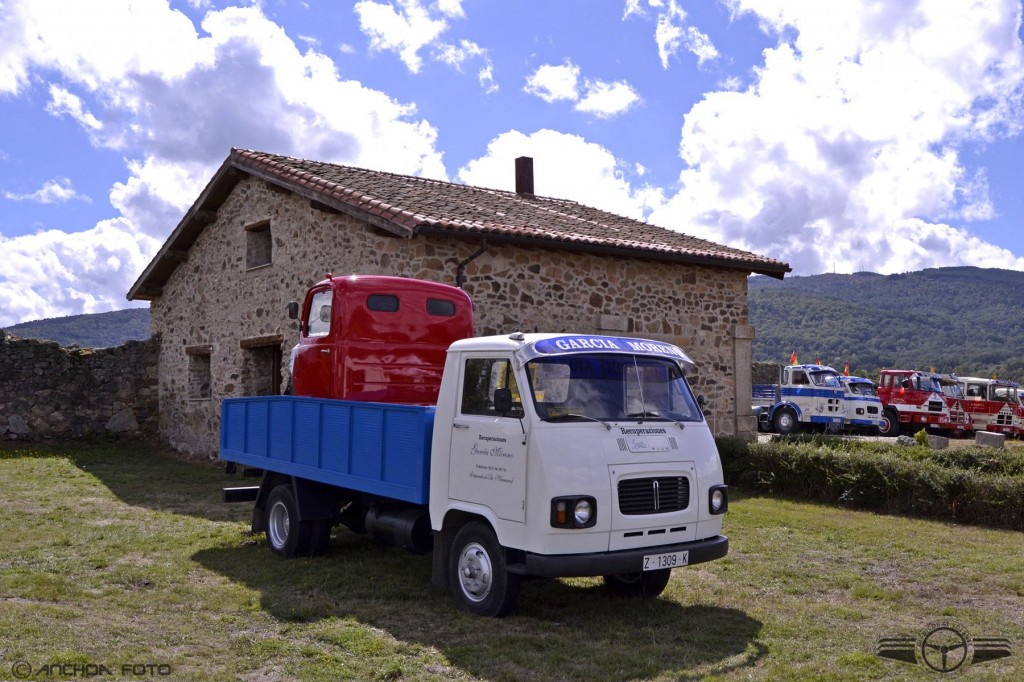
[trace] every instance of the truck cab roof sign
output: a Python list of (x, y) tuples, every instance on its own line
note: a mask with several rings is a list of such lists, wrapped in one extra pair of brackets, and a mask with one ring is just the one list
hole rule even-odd
[(572, 335), (544, 339), (533, 343), (534, 355), (546, 355), (582, 352), (612, 352), (631, 353), (666, 357), (692, 365), (693, 363), (681, 349), (674, 345), (645, 339), (583, 335)]

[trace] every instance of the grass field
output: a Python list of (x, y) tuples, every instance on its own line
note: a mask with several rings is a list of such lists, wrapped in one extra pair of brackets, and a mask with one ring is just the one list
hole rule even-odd
[(260, 538), (247, 535), (249, 506), (220, 504), (220, 487), (238, 483), (210, 464), (185, 462), (142, 446), (6, 447), (0, 451), (0, 679), (138, 679), (185, 680), (446, 680), (933, 679), (945, 677), (924, 667), (876, 656), (879, 637), (916, 636), (945, 621), (973, 637), (1006, 637), (1012, 642), (1012, 656), (960, 668), (962, 679), (1024, 679), (1024, 534), (885, 516), (734, 493), (726, 524), (732, 547), (727, 559), (676, 571), (664, 596), (649, 603), (612, 598), (595, 579), (531, 582), (524, 586), (516, 615), (500, 620), (476, 618), (456, 610), (448, 595), (429, 586), (430, 561), (337, 529), (326, 557), (285, 561), (272, 557)]

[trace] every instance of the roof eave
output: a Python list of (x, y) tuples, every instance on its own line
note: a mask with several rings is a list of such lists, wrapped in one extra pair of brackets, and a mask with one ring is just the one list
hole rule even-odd
[(178, 265), (185, 260), (192, 245), (205, 226), (214, 219), (217, 210), (234, 187), (244, 176), (244, 171), (237, 169), (230, 154), (213, 176), (203, 191), (186, 213), (153, 259), (143, 271), (129, 290), (126, 296), (128, 300), (152, 300), (161, 293), (163, 284)]
[(539, 237), (503, 234), (499, 232), (476, 232), (437, 226), (420, 225), (416, 233), (444, 235), (467, 240), (486, 238), (488, 242), (537, 247), (549, 249), (553, 247), (566, 251), (591, 253), (632, 258), (643, 258), (651, 260), (730, 269), (744, 272), (748, 274), (761, 274), (781, 280), (793, 269), (785, 263), (757, 263), (740, 259), (666, 251), (649, 250), (602, 244), (588, 243)]

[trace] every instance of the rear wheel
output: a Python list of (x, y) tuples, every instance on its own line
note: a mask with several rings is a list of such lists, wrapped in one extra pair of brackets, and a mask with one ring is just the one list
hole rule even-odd
[(776, 432), (783, 435), (787, 435), (798, 432), (799, 424), (795, 412), (788, 408), (780, 408), (775, 413), (773, 417), (773, 427)]
[(894, 408), (887, 408), (883, 411), (882, 420), (882, 424), (878, 427), (880, 436), (891, 437), (899, 436), (900, 427), (898, 413)]
[(622, 596), (648, 598), (655, 598), (661, 594), (667, 586), (670, 578), (671, 568), (635, 573), (627, 573), (608, 575), (603, 576), (604, 583), (612, 593)]
[(520, 576), (507, 571), (504, 550), (499, 544), (491, 528), (484, 523), (475, 521), (465, 525), (456, 533), (449, 557), (449, 588), (460, 608), (477, 615), (500, 617), (508, 614), (514, 609), (520, 589)]
[(287, 484), (280, 484), (273, 489), (269, 495), (266, 510), (266, 532), (267, 544), (276, 555), (288, 558), (311, 554), (312, 522), (300, 522), (297, 503), (291, 490), (291, 486)]

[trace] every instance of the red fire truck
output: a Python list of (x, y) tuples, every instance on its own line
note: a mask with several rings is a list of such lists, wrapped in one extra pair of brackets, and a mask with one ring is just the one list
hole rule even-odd
[(1008, 380), (990, 379), (975, 377), (959, 377), (966, 397), (963, 404), (973, 417), (975, 429), (1001, 433), (1011, 436), (1019, 436), (1024, 434), (1024, 410), (1021, 406), (1018, 396), (1019, 384)]
[(880, 375), (877, 391), (883, 405), (883, 423), (879, 430), (883, 436), (896, 436), (902, 431), (914, 432), (924, 428), (947, 430), (963, 429), (963, 424), (958, 425), (951, 420), (950, 408), (944, 396), (938, 375), (932, 372), (912, 370), (882, 369)]

